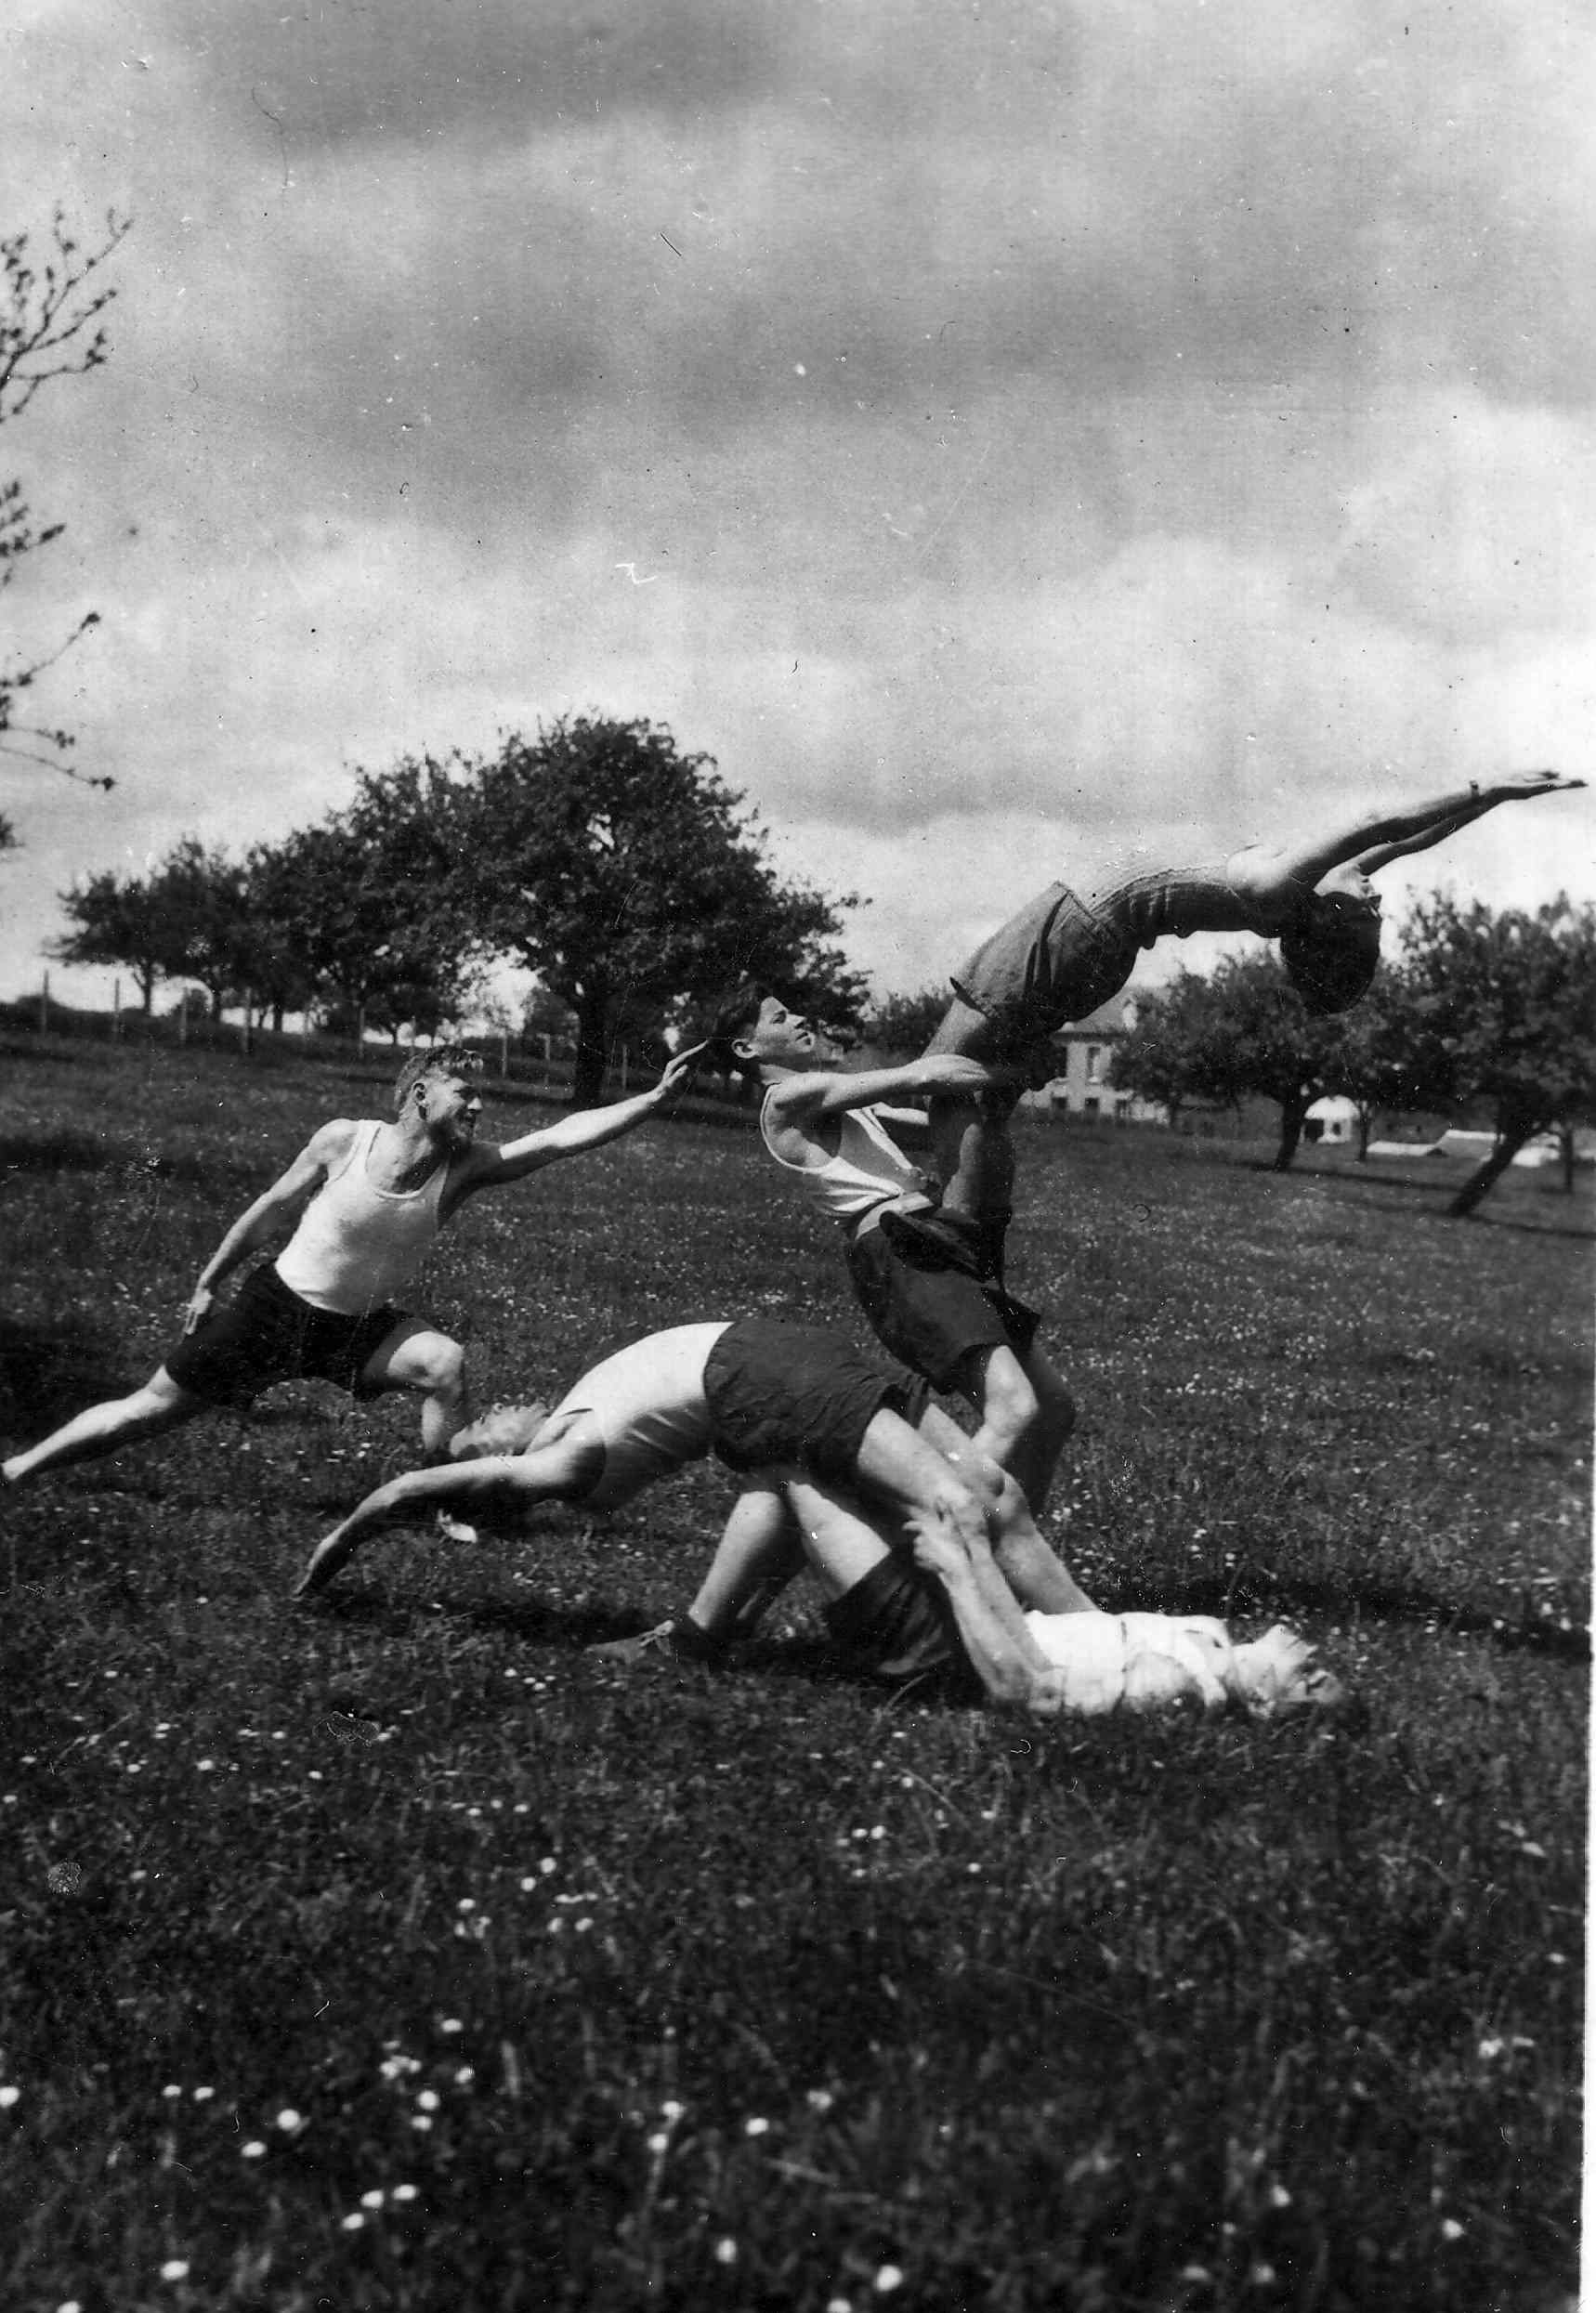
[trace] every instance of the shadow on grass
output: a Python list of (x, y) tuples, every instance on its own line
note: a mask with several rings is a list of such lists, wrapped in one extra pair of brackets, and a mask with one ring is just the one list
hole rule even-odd
[[(842, 1660), (822, 1635), (755, 1639), (738, 1646), (724, 1665), (649, 1663), (634, 1674), (618, 1666), (594, 1666), (652, 1685), (663, 1679), (697, 1686), (745, 1673), (864, 1692), (887, 1707), (911, 1707), (927, 1701), (954, 1707), (981, 1707), (963, 1694), (950, 1695), (936, 1676), (903, 1688), (891, 1688)], [(578, 1655), (595, 1646), (641, 1635), (635, 1613), (621, 1614), (601, 1605), (568, 1607), (545, 1599), (504, 1600), (447, 1601), (445, 1608), (480, 1631)], [(297, 1603), (295, 1611), (345, 1627), (396, 1638), (413, 1628), (418, 1609), (373, 1588), (357, 1592), (330, 1591)]]
[(1589, 1632), (1581, 1627), (1565, 1628), (1549, 1618), (1510, 1620), (1486, 1609), (1446, 1601), (1423, 1588), (1371, 1581), (1353, 1587), (1301, 1577), (1249, 1583), (1244, 1577), (1232, 1583), (1200, 1579), (1172, 1586), (1158, 1601), (1161, 1610), (1171, 1614), (1211, 1615), (1226, 1620), (1271, 1615), (1289, 1618), (1294, 1614), (1379, 1622), (1419, 1623), (1452, 1636), (1481, 1637), (1508, 1652), (1526, 1651), (1554, 1659), (1583, 1662), (1590, 1660)]
[(109, 1366), (105, 1339), (80, 1322), (72, 1321), (47, 1328), (0, 1315), (0, 1433), (30, 1440), (86, 1405), (124, 1394), (135, 1382), (124, 1366)]

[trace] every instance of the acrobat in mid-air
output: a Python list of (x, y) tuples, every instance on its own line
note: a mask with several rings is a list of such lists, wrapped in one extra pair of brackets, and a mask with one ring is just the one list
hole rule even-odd
[[(1544, 771), (1452, 791), (1423, 804), (1367, 816), (1296, 843), (1250, 844), (1208, 863), (1167, 868), (1129, 856), (1073, 883), (1053, 882), (1021, 908), (952, 973), (950, 1005), (922, 1057), (899, 1068), (851, 1073), (808, 1019), (765, 988), (744, 989), (720, 1015), (709, 1052), (756, 1073), (767, 1091), (761, 1122), (771, 1155), (849, 1232), (849, 1263), (861, 1301), (888, 1348), (940, 1386), (962, 1389), (982, 1416), (984, 1445), (1019, 1475), (1035, 1506), (1068, 1425), (1067, 1392), (1031, 1344), (1032, 1317), (1004, 1293), (1001, 1252), (1012, 1203), (1013, 1159), (1006, 1120), (1026, 1082), (1047, 1068), (1050, 1039), (1124, 989), (1142, 950), (1200, 932), (1244, 932), (1278, 941), (1287, 971), (1309, 1010), (1323, 1015), (1347, 1010), (1367, 990), (1380, 960), (1380, 904), (1369, 879), (1397, 859), (1432, 847), (1498, 807), (1585, 787), (1584, 780)], [(908, 1096), (929, 1101), (929, 1173), (922, 1173), (896, 1143), (884, 1102)]]

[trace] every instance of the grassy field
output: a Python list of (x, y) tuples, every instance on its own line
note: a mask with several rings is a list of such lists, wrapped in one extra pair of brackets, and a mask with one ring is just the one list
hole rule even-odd
[[(520, 1548), (382, 1540), (312, 1609), (284, 1602), (307, 1547), (344, 1505), (412, 1457), (412, 1415), (307, 1388), (4, 1502), (5, 1740), (0, 1784), (0, 2305), (10, 2310), (271, 2307), (273, 2313), (642, 2307), (1095, 2313), (1568, 2307), (1576, 2278), (1586, 1758), (1591, 1199), (1515, 1174), (1471, 1225), (1443, 1218), (1451, 1181), (1311, 1156), (1289, 1177), (1156, 1134), (1100, 1137), (1037, 1125), (1024, 1140), (1014, 1281), (1044, 1307), (1083, 1415), (1048, 1523), (1099, 1601), (1295, 1619), (1367, 1701), (1346, 1723), (1056, 1723), (894, 1705), (828, 1669), (804, 1595), (734, 1670), (627, 1679), (581, 1653), (685, 1600), (729, 1496), (725, 1473), (700, 1468), (608, 1522), (562, 1512)], [(0, 1436), (13, 1444), (150, 1370), (220, 1230), (323, 1116), (376, 1109), (378, 1079), (197, 1053), (107, 1052), (17, 1039), (0, 1057)], [(443, 1242), (428, 1298), (498, 1394), (544, 1390), (638, 1331), (762, 1307), (827, 1317), (862, 1339), (834, 1242), (775, 1182), (743, 1128), (682, 1117), (480, 1205)], [(487, 1130), (524, 1128), (534, 1108), (491, 1096)]]

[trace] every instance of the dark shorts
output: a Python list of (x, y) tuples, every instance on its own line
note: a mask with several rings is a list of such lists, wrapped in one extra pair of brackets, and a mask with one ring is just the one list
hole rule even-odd
[(713, 1453), (737, 1471), (782, 1463), (799, 1464), (821, 1479), (844, 1486), (852, 1481), (864, 1434), (877, 1413), (890, 1409), (916, 1427), (929, 1400), (926, 1385), (919, 1377), (883, 1372), (831, 1330), (778, 1318), (753, 1317), (735, 1321), (716, 1339), (705, 1365), (704, 1390), (713, 1429)]
[(984, 1690), (963, 1647), (953, 1614), (939, 1584), (901, 1555), (895, 1554), (879, 1562), (861, 1581), (823, 1610), (831, 1640), (853, 1668), (893, 1686), (923, 1685), (946, 1700), (984, 1701)]
[(280, 1383), (301, 1379), (324, 1379), (358, 1397), (374, 1393), (360, 1383), (361, 1372), (373, 1354), (406, 1318), (406, 1313), (386, 1303), (356, 1317), (322, 1311), (303, 1300), (281, 1278), (270, 1261), (252, 1272), (230, 1302), (214, 1309), (193, 1334), (185, 1337), (164, 1362), (167, 1374), (183, 1389), (216, 1406), (247, 1407), (260, 1392)]
[(1139, 952), (1136, 938), (1101, 919), (1067, 886), (1056, 882), (1002, 926), (951, 975), (956, 993), (985, 1017), (994, 1032), (996, 1050), (984, 1056), (1020, 1059), (1067, 1024), (1084, 1018), (1120, 991), (1132, 975)]
[(964, 1361), (975, 1352), (1007, 1345), (1023, 1357), (1033, 1342), (1039, 1321), (1037, 1313), (1009, 1295), (1000, 1284), (1002, 1235), (945, 1213), (886, 1213), (871, 1227), (850, 1236), (846, 1249), (847, 1267), (859, 1302), (879, 1339), (893, 1355), (945, 1392), (958, 1387)]

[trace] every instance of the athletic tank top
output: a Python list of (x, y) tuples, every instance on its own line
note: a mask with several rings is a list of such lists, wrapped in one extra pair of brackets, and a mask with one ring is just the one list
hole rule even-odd
[(849, 1222), (877, 1207), (911, 1196), (921, 1204), (931, 1204), (924, 1178), (895, 1143), (872, 1108), (865, 1107), (842, 1113), (838, 1152), (818, 1168), (796, 1165), (780, 1156), (775, 1147), (769, 1119), (769, 1092), (761, 1107), (760, 1129), (766, 1149), (781, 1168), (792, 1174), (822, 1212), (835, 1220)]
[(705, 1367), (712, 1347), (727, 1326), (721, 1321), (682, 1326), (653, 1335), (615, 1353), (583, 1376), (555, 1409), (555, 1417), (582, 1411), (592, 1415), (599, 1426), (607, 1453), (604, 1470), (583, 1505), (603, 1510), (619, 1507), (657, 1479), (710, 1453), (713, 1428), (705, 1392)]
[(1187, 869), (1139, 870), (1130, 859), (1120, 863), (1079, 896), (1092, 914), (1142, 948), (1150, 948), (1162, 937), (1186, 938), (1196, 930), (1262, 931), (1252, 911), (1235, 888), (1229, 870), (1238, 854), (1229, 859)]
[(308, 1207), (275, 1266), (283, 1282), (310, 1305), (342, 1314), (358, 1315), (399, 1298), (409, 1289), (439, 1229), (438, 1205), (450, 1166), (447, 1158), (412, 1192), (382, 1189), (368, 1178), (367, 1170), (381, 1120), (363, 1120), (358, 1127), (348, 1157), (328, 1178)]

